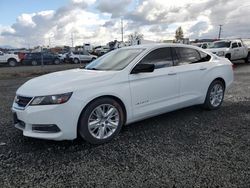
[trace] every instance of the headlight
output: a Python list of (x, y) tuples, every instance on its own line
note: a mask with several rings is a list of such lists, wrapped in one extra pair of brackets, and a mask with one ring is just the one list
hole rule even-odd
[(219, 56), (224, 56), (226, 54), (222, 51), (220, 51), (216, 54)]
[(56, 95), (40, 96), (34, 98), (30, 104), (31, 105), (46, 105), (61, 104), (66, 103), (70, 98), (72, 94), (72, 92), (70, 92), (68, 93), (60, 94)]

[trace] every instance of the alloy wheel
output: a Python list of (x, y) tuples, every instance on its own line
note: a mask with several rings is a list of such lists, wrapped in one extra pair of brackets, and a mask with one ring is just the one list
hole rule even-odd
[(211, 90), (210, 95), (210, 104), (214, 107), (218, 107), (221, 103), (223, 99), (224, 91), (222, 85), (218, 84), (215, 84)]
[(88, 120), (88, 129), (90, 133), (94, 138), (99, 139), (105, 139), (109, 137), (115, 132), (118, 127), (120, 120), (120, 116), (118, 111), (116, 107), (110, 104), (103, 104), (98, 106), (91, 112), (91, 113)]

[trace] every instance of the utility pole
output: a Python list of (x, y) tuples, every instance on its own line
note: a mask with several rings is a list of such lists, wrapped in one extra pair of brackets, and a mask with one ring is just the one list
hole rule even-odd
[(222, 38), (221, 37), (221, 35), (222, 27), (224, 25), (219, 25), (220, 29), (219, 27), (219, 32), (218, 39)]
[(71, 37), (72, 49), (74, 46), (74, 42), (73, 33), (71, 31)]
[(49, 36), (49, 48), (51, 45), (51, 40)]
[(123, 41), (123, 18), (121, 18), (121, 33), (122, 43)]

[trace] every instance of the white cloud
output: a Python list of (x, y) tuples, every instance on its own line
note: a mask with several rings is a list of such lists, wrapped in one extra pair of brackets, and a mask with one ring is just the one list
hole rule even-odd
[(48, 45), (49, 38), (53, 45), (71, 45), (70, 37), (72, 32), (76, 46), (88, 42), (99, 44), (104, 44), (112, 40), (121, 38), (120, 22), (120, 18), (124, 17), (124, 25), (125, 37), (132, 32), (137, 31), (143, 34), (146, 39), (155, 40), (161, 40), (173, 38), (176, 27), (182, 26), (186, 37), (197, 38), (216, 38), (218, 34), (218, 25), (223, 23), (222, 37), (250, 37), (249, 23), (247, 19), (250, 15), (250, 3), (246, 0), (233, 0), (229, 1), (225, 0), (164, 0), (141, 0), (136, 3), (131, 0), (119, 0), (115, 1), (107, 0), (72, 0), (69, 4), (56, 10), (49, 10), (28, 14), (24, 13), (17, 17), (16, 22), (10, 26), (0, 26), (0, 43), (5, 44), (18, 46), (37, 45)]

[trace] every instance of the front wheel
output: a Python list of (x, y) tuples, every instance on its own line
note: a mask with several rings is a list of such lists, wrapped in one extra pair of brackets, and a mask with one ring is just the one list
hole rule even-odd
[(219, 80), (214, 80), (210, 85), (208, 89), (205, 101), (203, 105), (204, 108), (210, 110), (218, 109), (221, 105), (223, 101), (224, 97), (224, 95), (225, 87), (223, 82)]
[(83, 139), (90, 143), (95, 144), (102, 144), (109, 141), (115, 137), (120, 131), (121, 128), (124, 121), (124, 114), (123, 110), (121, 106), (116, 100), (109, 98), (101, 98), (96, 100), (87, 106), (86, 108), (82, 113), (79, 120), (78, 131), (78, 132)]

